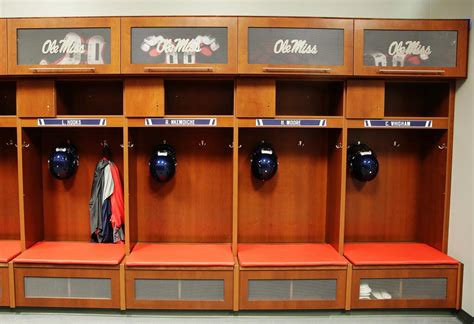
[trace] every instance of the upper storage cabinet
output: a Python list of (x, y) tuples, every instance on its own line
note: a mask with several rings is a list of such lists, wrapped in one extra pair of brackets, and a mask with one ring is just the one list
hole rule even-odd
[(7, 73), (7, 34), (6, 19), (0, 19), (0, 75), (3, 75)]
[(176, 73), (209, 74), (226, 74), (235, 73), (237, 69), (237, 18), (207, 17), (145, 17), (141, 18), (122, 18), (122, 73), (151, 73), (172, 74)]
[(353, 75), (353, 19), (290, 18), (255, 18), (245, 17), (239, 19), (239, 73), (250, 74), (290, 74)]
[(120, 73), (120, 18), (104, 18), (48, 18), (8, 19), (8, 74), (101, 74)]
[(354, 74), (362, 76), (385, 76), (389, 75), (396, 76), (402, 75), (448, 77), (466, 77), (467, 67), (468, 20), (377, 20), (355, 20)]

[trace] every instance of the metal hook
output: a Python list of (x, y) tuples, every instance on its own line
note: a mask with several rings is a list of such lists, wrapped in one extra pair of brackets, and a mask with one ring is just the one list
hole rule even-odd
[[(129, 148), (133, 148), (134, 147), (134, 143), (133, 143), (130, 141), (129, 140), (127, 145)], [(120, 147), (123, 148), (124, 148), (124, 144), (120, 144)]]
[(448, 148), (447, 147), (446, 143), (442, 143), (441, 145), (438, 145), (438, 147), (440, 150), (444, 150)]
[(207, 145), (206, 141), (202, 139), (202, 141), (201, 139), (198, 143), (198, 146), (202, 148), (206, 146)]
[(7, 146), (16, 146), (16, 142), (15, 144), (14, 140), (11, 139), (9, 140), (4, 144)]
[[(233, 149), (234, 147), (234, 143), (232, 142), (233, 143), (228, 145), (229, 147), (229, 148)], [(240, 143), (238, 146), (239, 149), (243, 147), (242, 146)]]
[(343, 147), (342, 143), (337, 143), (335, 146), (336, 149), (341, 149)]
[[(30, 146), (30, 144), (25, 142), (24, 141), (21, 145), (22, 148), (29, 148)], [(15, 144), (14, 144), (16, 148), (17, 146), (16, 142)]]
[(106, 141), (105, 139), (101, 141), (100, 144), (102, 147), (109, 147), (109, 145), (107, 141), (107, 139)]
[(301, 140), (300, 139), (297, 143), (297, 146), (302, 147), (306, 146), (305, 145), (303, 141)]
[(397, 148), (400, 147), (400, 143), (395, 140), (393, 142), (393, 147)]

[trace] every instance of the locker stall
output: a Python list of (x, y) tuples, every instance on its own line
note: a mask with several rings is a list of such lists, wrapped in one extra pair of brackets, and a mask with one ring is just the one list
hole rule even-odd
[[(128, 135), (130, 144), (128, 148), (130, 201), (129, 206), (129, 232), (131, 252), (126, 261), (126, 286), (127, 308), (190, 309), (233, 309), (234, 259), (232, 251), (233, 183), (233, 130), (232, 123), (234, 82), (230, 79), (221, 81), (207, 80), (165, 79), (162, 83), (163, 91), (159, 87), (150, 87), (149, 92), (163, 93), (164, 109), (163, 117), (129, 119)], [(152, 177), (150, 167), (152, 158), (169, 154), (159, 150), (161, 145), (169, 145), (174, 152), (176, 158), (175, 175), (164, 183)], [(133, 98), (127, 97), (127, 107), (137, 112)]]

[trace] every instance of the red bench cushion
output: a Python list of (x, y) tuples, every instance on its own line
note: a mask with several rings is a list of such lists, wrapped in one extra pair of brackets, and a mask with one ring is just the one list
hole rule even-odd
[(422, 265), (445, 264), (458, 264), (459, 262), (436, 249), (423, 243), (410, 243), (345, 243), (344, 255), (349, 261), (355, 265)]
[(234, 259), (230, 244), (209, 244), (187, 243), (137, 243), (129, 257), (127, 256), (126, 265), (131, 267), (152, 266), (234, 266)]
[(238, 256), (241, 267), (262, 267), (311, 266), (343, 266), (348, 264), (347, 260), (342, 257), (333, 247), (328, 244), (294, 243), (286, 244), (238, 244)]
[(19, 240), (3, 240), (1, 241), (0, 242), (0, 262), (2, 263), (6, 263), (8, 262), (21, 253), (21, 244)]
[(17, 263), (44, 264), (64, 264), (87, 265), (118, 265), (124, 257), (124, 244), (101, 244), (85, 242), (39, 242), (25, 251), (13, 261)]

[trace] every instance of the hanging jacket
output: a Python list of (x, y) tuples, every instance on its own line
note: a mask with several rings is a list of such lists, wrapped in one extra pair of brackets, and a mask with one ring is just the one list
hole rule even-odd
[(102, 216), (103, 193), (103, 189), (104, 171), (105, 167), (109, 165), (109, 161), (103, 159), (98, 162), (95, 169), (91, 191), (91, 195), (89, 203), (90, 225), (91, 241), (96, 242), (102, 242), (102, 238), (104, 227)]
[(113, 193), (110, 198), (112, 210), (112, 214), (110, 219), (113, 230), (113, 243), (124, 241), (123, 225), (124, 223), (124, 202), (123, 189), (120, 176), (119, 170), (115, 163), (110, 162), (110, 168), (113, 179), (114, 185), (114, 189)]

